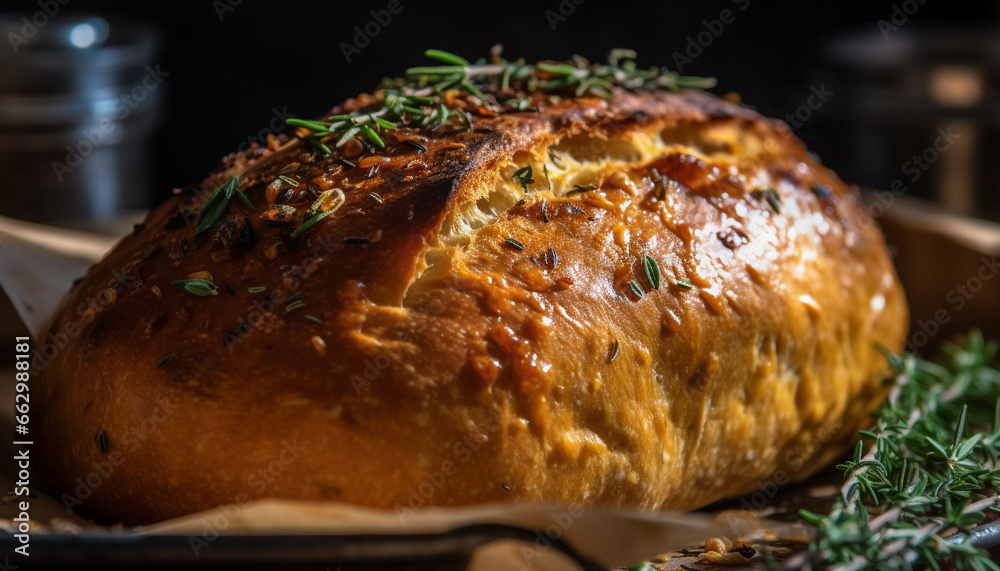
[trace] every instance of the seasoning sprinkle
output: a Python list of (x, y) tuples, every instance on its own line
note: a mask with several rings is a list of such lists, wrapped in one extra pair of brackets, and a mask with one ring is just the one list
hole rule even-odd
[(378, 193), (372, 192), (367, 195), (372, 198), (377, 202), (380, 204), (383, 204), (383, 199)]
[(533, 178), (533, 171), (530, 164), (515, 171), (512, 178), (517, 180), (521, 185), (523, 190), (527, 192), (527, 186), (536, 182)]
[(100, 453), (104, 454), (108, 451), (109, 447), (109, 440), (105, 432), (102, 430), (95, 433), (94, 440)]
[(677, 279), (679, 280), (675, 280), (675, 284), (686, 289), (692, 289), (692, 285), (689, 281), (685, 280), (681, 280)]
[(177, 354), (176, 352), (167, 355), (160, 360), (160, 361), (156, 366), (157, 369), (163, 369), (176, 358)]
[(525, 245), (519, 241), (515, 239), (511, 238), (506, 238), (505, 241), (507, 244), (519, 250), (525, 250)]
[(643, 256), (643, 267), (645, 276), (648, 282), (653, 289), (658, 291), (660, 282), (660, 271), (657, 262), (649, 255), (647, 254)]
[(186, 280), (176, 280), (171, 282), (171, 286), (180, 291), (199, 296), (211, 296), (218, 295), (218, 291), (216, 285), (210, 281), (201, 279), (190, 279)]
[(633, 278), (628, 284), (631, 291), (637, 298), (643, 298), (643, 292), (641, 287), (637, 281)]
[(306, 304), (304, 300), (300, 299), (286, 305), (285, 308), (285, 314), (288, 314), (296, 310), (303, 308)]
[(418, 142), (412, 140), (406, 139), (405, 143), (410, 146), (417, 150), (418, 152), (422, 153), (427, 151), (426, 147)]
[(541, 206), (541, 213), (544, 224), (549, 222), (548, 212), (548, 208), (547, 199), (543, 199)]
[(781, 214), (781, 197), (774, 188), (768, 188), (767, 189), (754, 191), (750, 194), (759, 200), (761, 199), (765, 200), (772, 210), (777, 214)]
[(620, 349), (620, 342), (616, 339), (613, 343), (612, 348), (611, 346), (608, 362), (613, 363), (619, 355)]

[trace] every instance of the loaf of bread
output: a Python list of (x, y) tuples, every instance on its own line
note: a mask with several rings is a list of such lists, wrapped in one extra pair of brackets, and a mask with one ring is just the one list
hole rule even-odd
[[(407, 513), (425, 506), (540, 501), (683, 510), (806, 477), (851, 446), (883, 394), (884, 351), (902, 348), (908, 311), (883, 238), (852, 190), (818, 162), (784, 124), (697, 90), (667, 91), (615, 87), (607, 97), (534, 94), (529, 105), (486, 106), (469, 92), (445, 94), (468, 126), (382, 128), (374, 140), (363, 130), (309, 146), (306, 128), (226, 159), (213, 175), (162, 203), (73, 288), (51, 328), (72, 340), (48, 359), (36, 380), (38, 470), (47, 487), (69, 506), (100, 520), (148, 523), (225, 504), (267, 497), (338, 501)], [(331, 112), (341, 115), (368, 108), (386, 96), (381, 93), (354, 98)]]

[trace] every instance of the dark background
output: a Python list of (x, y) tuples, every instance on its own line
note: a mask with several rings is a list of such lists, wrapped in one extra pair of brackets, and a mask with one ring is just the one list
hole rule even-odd
[[(652, 2), (561, 1), (563, 13), (572, 10), (553, 30), (545, 12), (560, 13), (560, 0), (442, 3), (401, 0), (403, 8), (348, 64), (339, 43), (353, 41), (356, 26), (362, 27), (373, 18), (369, 12), (386, 8), (387, 0), (364, 2), (299, 2), (292, 0), (225, 0), (194, 2), (103, 0), (74, 0), (66, 9), (118, 14), (145, 19), (160, 28), (164, 41), (159, 61), (168, 73), (166, 118), (153, 139), (153, 187), (160, 198), (173, 188), (199, 180), (222, 158), (269, 125), (276, 109), (304, 117), (318, 115), (345, 98), (372, 89), (384, 75), (399, 75), (406, 67), (423, 63), (422, 50), (432, 47), (456, 52), (470, 59), (486, 56), (493, 43), (504, 43), (507, 58), (563, 59), (575, 52), (593, 60), (602, 59), (611, 47), (632, 47), (638, 51), (640, 66), (661, 65), (674, 69), (672, 53), (685, 51), (689, 38), (705, 30), (703, 20), (716, 20), (724, 8), (733, 10), (736, 19), (682, 72), (719, 78), (715, 93), (740, 92), (744, 101), (768, 115), (781, 117), (805, 102), (823, 69), (823, 43), (832, 35), (855, 30), (878, 34), (877, 19), (889, 19), (897, 2), (767, 2), (750, 0), (745, 12), (738, 9), (748, 1)], [(907, 24), (997, 24), (1000, 11), (998, 3), (934, 0), (910, 3), (918, 8)], [(843, 154), (821, 121), (810, 121), (797, 130), (811, 148), (835, 168), (844, 166)], [(38, 10), (37, 0), (4, 0), (3, 10)], [(889, 181), (862, 181), (887, 185)]]

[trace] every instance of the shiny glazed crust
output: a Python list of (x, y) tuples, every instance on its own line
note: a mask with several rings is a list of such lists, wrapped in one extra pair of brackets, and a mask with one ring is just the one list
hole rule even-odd
[[(39, 470), (48, 488), (87, 514), (106, 520), (148, 523), (224, 504), (267, 497), (331, 500), (404, 511), (425, 506), (544, 500), (642, 508), (692, 509), (781, 477), (800, 481), (845, 450), (882, 396), (883, 349), (900, 350), (908, 311), (882, 237), (850, 189), (811, 156), (785, 125), (704, 93), (616, 92), (611, 103), (595, 98), (538, 101), (538, 110), (496, 115), (472, 109), (473, 130), (385, 132), (385, 151), (350, 143), (327, 158), (284, 138), (227, 159), (211, 177), (160, 205), (74, 288), (51, 330), (70, 340), (36, 377)], [(235, 175), (255, 210), (233, 199), (215, 228), (198, 235), (194, 215), (209, 193)], [(347, 200), (336, 213), (292, 238), (319, 191), (341, 188)], [(210, 278), (219, 294), (199, 296), (170, 287), (173, 280)], [(274, 200), (295, 208), (282, 224)], [(351, 110), (365, 101), (350, 100), (336, 111)], [(645, 255), (656, 263), (647, 277)]]

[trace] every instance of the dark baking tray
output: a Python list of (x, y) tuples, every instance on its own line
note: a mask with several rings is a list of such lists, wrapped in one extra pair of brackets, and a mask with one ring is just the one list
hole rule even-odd
[[(0, 536), (0, 550), (9, 557), (3, 569), (101, 570), (110, 571), (141, 569), (152, 571), (184, 569), (327, 571), (383, 570), (456, 571), (465, 570), (475, 548), (500, 539), (513, 539), (535, 542), (536, 534), (532, 531), (501, 525), (478, 525), (456, 529), (446, 534), (378, 536), (281, 535), (277, 536), (243, 535), (219, 536), (195, 556), (187, 536), (109, 533), (72, 535), (60, 534), (33, 534), (30, 541), (30, 558), (14, 554), (14, 548), (20, 545), (11, 535)], [(564, 542), (557, 540), (551, 544), (578, 564), (584, 571), (597, 571), (605, 568), (586, 559)]]
[[(475, 549), (496, 540), (513, 539), (534, 542), (536, 534), (528, 530), (502, 525), (481, 525), (460, 528), (446, 534), (383, 536), (301, 536), (219, 536), (196, 557), (186, 536), (109, 533), (72, 535), (41, 534), (31, 537), (31, 557), (9, 556), (4, 569), (102, 570), (109, 571), (140, 569), (154, 571), (174, 570), (178, 568), (234, 570), (348, 571), (365, 570), (460, 571), (466, 568)], [(953, 541), (968, 541), (991, 552), (994, 560), (1000, 558), (1000, 519), (949, 539)], [(557, 540), (551, 545), (572, 560), (584, 571), (596, 571), (606, 569), (585, 558), (564, 542)], [(0, 536), (0, 546), (4, 553), (11, 553), (18, 544), (12, 535)]]

